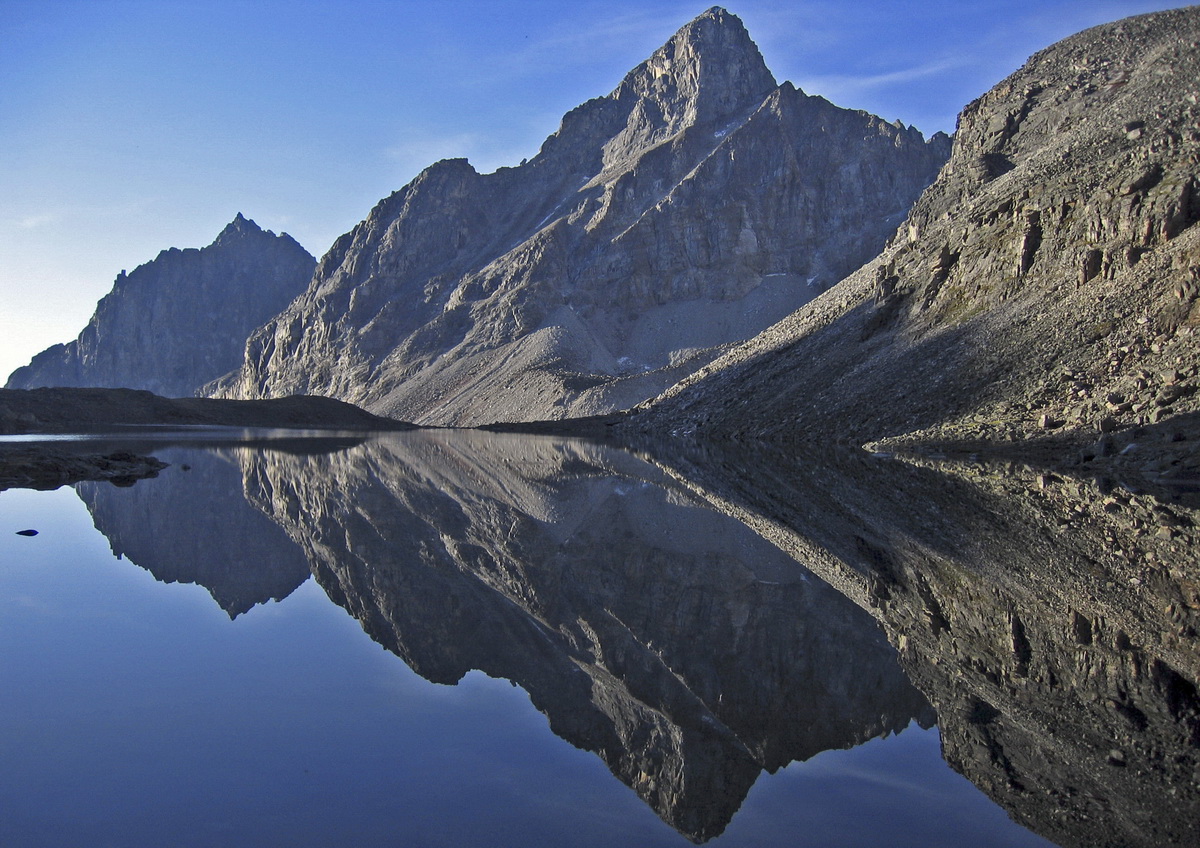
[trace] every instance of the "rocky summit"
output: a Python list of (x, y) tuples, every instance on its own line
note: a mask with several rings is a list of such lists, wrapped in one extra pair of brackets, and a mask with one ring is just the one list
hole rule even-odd
[(1082, 32), (1034, 55), (1026, 65), (962, 111), (950, 161), (880, 256), (794, 314), (673, 388), (634, 419), (636, 429), (760, 440), (927, 440), (969, 443), (1097, 440), (1091, 455), (1121, 453), (1127, 461), (1152, 451), (1152, 472), (1197, 478), (1196, 449), (1200, 356), (1200, 101), (1200, 7), (1135, 17)]
[(239, 213), (209, 246), (199, 249), (169, 249), (130, 273), (119, 273), (110, 292), (98, 303), (95, 315), (73, 343), (52, 345), (10, 376), (7, 389), (26, 389), (51, 386), (136, 388), (171, 396), (190, 396), (202, 385), (229, 371), (240, 363), (246, 337), (301, 292), (311, 276), (316, 260), (288, 235), (265, 231)]
[(243, 367), (207, 390), (224, 397), (255, 398), (301, 393), (331, 395), (383, 414), (424, 424), (459, 425), (562, 418), (628, 409), (711, 361), (725, 349), (776, 322), (877, 254), (949, 155), (949, 139), (833, 105), (774, 79), (738, 17), (714, 7), (685, 26), (610, 93), (573, 109), (532, 160), (482, 175), (464, 160), (439, 161), (378, 205), (321, 260), (308, 291), (249, 338)]

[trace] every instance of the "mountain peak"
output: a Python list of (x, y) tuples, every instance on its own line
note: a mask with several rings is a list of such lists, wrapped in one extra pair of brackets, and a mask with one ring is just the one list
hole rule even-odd
[(856, 268), (882, 248), (904, 213), (945, 162), (943, 152), (864, 113), (847, 111), (777, 84), (739, 18), (715, 6), (685, 25), (611, 91), (570, 111), (533, 161), (492, 174), (478, 174), (462, 159), (437, 162), (379, 204), (326, 254), (305, 295), (247, 341), (242, 369), (213, 390), (238, 398), (301, 393), (330, 395), (423, 424), (466, 425), (584, 415), (633, 406), (710, 360), (722, 346), (757, 333)]
[(684, 26), (646, 61), (630, 72), (614, 94), (618, 98), (627, 94), (658, 103), (668, 121), (672, 116), (687, 123), (703, 123), (719, 120), (758, 104), (777, 84), (741, 20), (721, 7), (715, 5)]
[(693, 24), (704, 19), (710, 19), (719, 25), (724, 26), (733, 26), (739, 28), (744, 32), (746, 31), (739, 17), (727, 11), (724, 7), (718, 6), (712, 6), (692, 21)]
[(238, 212), (233, 220), (223, 229), (214, 242), (214, 244), (230, 239), (242, 237), (263, 232), (259, 226), (252, 220), (244, 217), (241, 212)]

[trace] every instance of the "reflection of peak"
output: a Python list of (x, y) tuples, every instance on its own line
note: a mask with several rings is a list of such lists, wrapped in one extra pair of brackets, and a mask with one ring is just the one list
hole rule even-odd
[(271, 521), (247, 503), (242, 493), (241, 477), (235, 467), (205, 450), (166, 449), (155, 452), (171, 465), (148, 485), (120, 488), (98, 484), (79, 483), (77, 491), (91, 513), (96, 528), (106, 536), (114, 554), (126, 557), (164, 583), (189, 583), (204, 586), (232, 619), (258, 604), (285, 598), (309, 577), (308, 565), (301, 553)]
[(683, 495), (660, 489), (661, 474), (627, 453), (591, 445), (489, 435), (420, 432), (368, 443), (342, 454), (313, 457), (255, 456), (247, 467), (246, 491), (305, 548), (317, 579), (333, 599), (358, 619), (367, 633), (429, 679), (450, 684), (473, 668), (523, 686), (556, 735), (597, 754), (666, 821), (690, 838), (702, 841), (721, 833), (760, 773), (832, 748), (845, 748), (929, 716), (928, 702), (904, 679), (892, 650), (869, 617), (735, 521), (700, 510)]

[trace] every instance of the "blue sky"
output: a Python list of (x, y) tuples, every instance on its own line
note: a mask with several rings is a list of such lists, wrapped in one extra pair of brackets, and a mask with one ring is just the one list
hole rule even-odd
[[(612, 90), (626, 73), (712, 2), (496, 0), (286, 0), (0, 0), (0, 368), (0, 381), (44, 346), (76, 337), (119, 271), (148, 262), (164, 247), (204, 247), (238, 211), (274, 232), (287, 231), (317, 257), (383, 198), (440, 157), (465, 156), (482, 172), (532, 156), (566, 110)], [(776, 77), (842, 105), (905, 121), (927, 133), (952, 130), (957, 112), (1045, 46), (1082, 28), (1132, 14), (1184, 5), (1150, 0), (1009, 0), (1005, 2), (836, 2), (832, 0), (731, 0), (723, 5), (743, 20)]]

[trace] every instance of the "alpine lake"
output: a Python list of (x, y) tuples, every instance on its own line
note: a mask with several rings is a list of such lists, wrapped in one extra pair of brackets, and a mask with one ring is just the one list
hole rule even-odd
[(907, 461), (843, 449), (809, 456), (706, 446), (621, 447), (555, 437), (440, 430), (369, 434), (191, 430), (76, 443), (83, 449), (149, 453), (170, 464), (153, 479), (0, 494), (0, 845), (23, 846), (875, 846), (1200, 845), (1200, 570), (1186, 534), (1147, 532), (1146, 521), (1168, 511), (1178, 528), (1191, 528), (1198, 501), (1194, 490), (1142, 491), (1118, 481), (1075, 479), (1014, 463)]

